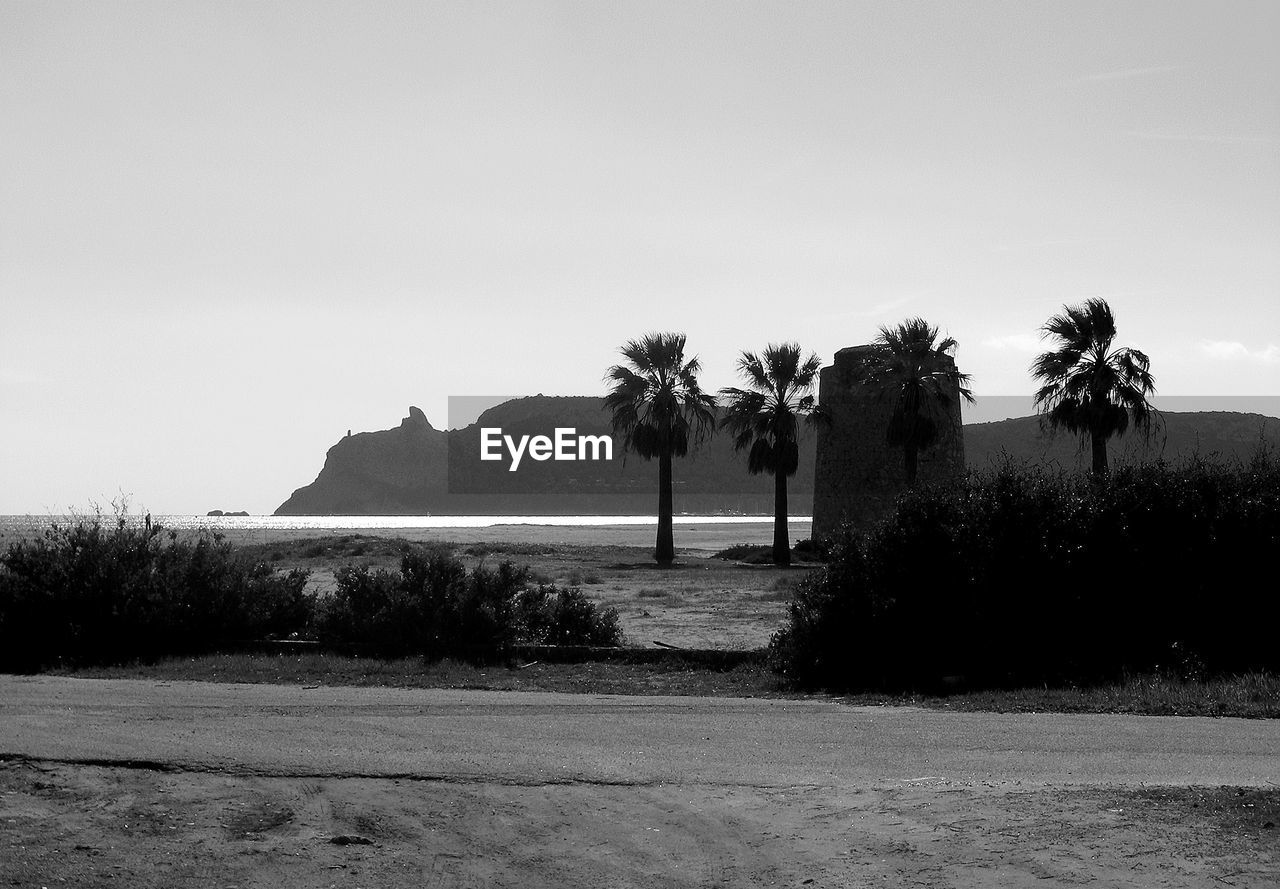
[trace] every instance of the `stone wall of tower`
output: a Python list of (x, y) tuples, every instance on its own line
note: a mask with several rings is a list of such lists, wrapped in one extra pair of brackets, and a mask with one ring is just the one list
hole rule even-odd
[[(818, 429), (812, 535), (815, 540), (829, 539), (845, 522), (863, 529), (888, 514), (897, 496), (907, 489), (902, 448), (888, 446), (885, 435), (893, 403), (858, 388), (864, 363), (871, 353), (871, 346), (855, 346), (837, 351), (833, 364), (821, 370), (819, 400), (831, 418), (830, 425)], [(965, 466), (959, 392), (951, 391), (951, 424), (955, 434), (944, 434), (933, 447), (918, 454), (917, 484), (964, 476)]]

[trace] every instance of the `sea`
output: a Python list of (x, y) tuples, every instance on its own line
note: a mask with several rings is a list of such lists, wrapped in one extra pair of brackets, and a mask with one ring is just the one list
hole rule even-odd
[[(181, 514), (154, 514), (150, 519), (166, 528), (183, 532), (217, 532), (233, 543), (257, 543), (293, 537), (344, 534), (401, 537), (416, 541), (557, 543), (576, 545), (653, 546), (658, 521), (656, 516), (559, 515), (373, 516), (277, 516), (273, 515), (219, 516)], [(673, 536), (677, 549), (714, 551), (739, 543), (767, 545), (772, 542), (773, 520), (772, 516), (678, 515), (673, 517)], [(74, 515), (0, 515), (0, 545), (36, 535), (55, 524), (70, 524), (95, 517), (93, 513)], [(812, 517), (805, 515), (787, 519), (791, 542), (810, 537)], [(145, 521), (145, 516), (130, 513), (125, 520), (136, 524)], [(116, 522), (115, 515), (103, 514), (103, 522)]]

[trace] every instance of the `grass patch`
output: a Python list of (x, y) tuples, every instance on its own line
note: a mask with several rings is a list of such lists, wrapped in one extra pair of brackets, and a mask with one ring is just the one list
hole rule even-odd
[(1208, 680), (1181, 680), (1158, 675), (1135, 676), (1118, 683), (1079, 687), (1049, 687), (975, 691), (936, 695), (867, 693), (843, 696), (842, 700), (852, 704), (884, 704), (911, 705), (966, 711), (1005, 712), (1107, 713), (1170, 716), (1280, 718), (1280, 675), (1252, 673)]
[(760, 594), (755, 597), (756, 601), (765, 602), (789, 602), (792, 597), (792, 591), (788, 588), (786, 589), (775, 589), (771, 591), (766, 591)]
[[(691, 663), (677, 655), (653, 663), (603, 662), (479, 666), (448, 660), (429, 664), (418, 658), (378, 659), (315, 652), (298, 654), (219, 654), (116, 666), (54, 669), (48, 674), (94, 678), (168, 680), (371, 687), (450, 688), (607, 694), (811, 698), (815, 696), (791, 686), (761, 663), (745, 663), (726, 670)], [(1022, 689), (968, 693), (892, 695), (872, 693), (831, 697), (849, 705), (915, 706), (955, 711), (1093, 713), (1181, 716), (1280, 718), (1280, 676), (1255, 674), (1207, 682), (1177, 682), (1154, 677), (1136, 677), (1122, 684), (1079, 689)], [(1280, 823), (1270, 808), (1267, 819)]]
[(402, 537), (387, 537), (358, 534), (338, 534), (319, 537), (279, 540), (267, 543), (245, 543), (237, 545), (237, 551), (248, 558), (272, 562), (304, 562), (308, 560), (338, 560), (356, 558), (397, 558), (407, 548), (418, 546), (430, 549), (449, 549), (451, 545), (436, 541), (415, 544)]
[(481, 558), (491, 555), (513, 556), (548, 556), (556, 554), (556, 548), (547, 545), (513, 542), (509, 543), (494, 542), (473, 544), (462, 549), (466, 555)]
[(565, 572), (561, 579), (565, 585), (575, 587), (580, 587), (584, 585), (597, 585), (603, 582), (601, 576), (596, 572), (574, 567)]
[(794, 575), (783, 574), (775, 578), (767, 590), (757, 598), (761, 601), (791, 601), (798, 578)]
[(164, 659), (155, 663), (51, 671), (51, 675), (64, 675), (85, 678), (170, 680), (364, 687), (450, 688), (602, 694), (731, 696), (735, 697), (788, 696), (778, 676), (759, 663), (741, 664), (725, 671), (691, 665), (677, 656), (651, 663), (588, 662), (584, 663), (476, 666), (451, 660), (428, 664), (420, 659), (388, 659), (360, 658), (322, 653), (270, 655), (254, 654), (220, 654), (201, 657)]
[(655, 604), (660, 604), (668, 609), (678, 609), (687, 607), (689, 602), (679, 591), (663, 588), (642, 588), (636, 594), (637, 600), (647, 600)]

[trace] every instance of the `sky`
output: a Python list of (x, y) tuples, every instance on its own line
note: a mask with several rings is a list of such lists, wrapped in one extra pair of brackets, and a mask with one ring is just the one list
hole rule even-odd
[(347, 432), (393, 428), (414, 404), (442, 429), (450, 395), (602, 394), (619, 345), (648, 331), (683, 331), (702, 364), (704, 389), (733, 385), (739, 351), (792, 340), (829, 362), (836, 349), (872, 340), (880, 326), (920, 315), (960, 342), (956, 359), (980, 396), (1027, 395), (1040, 326), (1064, 305), (1102, 296), (1115, 310), (1122, 343), (1147, 351), (1162, 395), (1280, 395), (1280, 3), (607, 2), (0, 2), (0, 513), (60, 513), (126, 497), (134, 508), (172, 514), (221, 509), (268, 513), (320, 471), (326, 450)]

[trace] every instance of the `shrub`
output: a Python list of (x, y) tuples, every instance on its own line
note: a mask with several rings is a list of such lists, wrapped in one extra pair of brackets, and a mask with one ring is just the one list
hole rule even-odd
[(743, 543), (730, 546), (715, 553), (711, 557), (731, 561), (737, 561), (757, 554), (762, 550), (767, 550), (771, 552), (770, 548), (757, 545)]
[(0, 670), (37, 670), (60, 661), (75, 664), (102, 664), (208, 652), (228, 643), (312, 633), (325, 643), (356, 647), (370, 654), (487, 660), (500, 656), (515, 642), (615, 645), (622, 641), (614, 609), (599, 610), (579, 589), (541, 585), (530, 589), (529, 572), (506, 561), (493, 570), (481, 566), (471, 572), (443, 546), (405, 549), (398, 572), (346, 564), (335, 572), (337, 591), (320, 600), (305, 592), (308, 571), (274, 572), (267, 562), (251, 560), (217, 535), (202, 532), (184, 538), (147, 518), (141, 523), (119, 515), (114, 522), (98, 517), (68, 525), (53, 524), (40, 538), (13, 544), (0, 559)]
[(335, 570), (336, 590), (330, 595), (319, 600), (316, 608), (315, 631), (320, 641), (330, 644), (348, 645), (369, 649), (368, 653), (393, 656), (422, 651), (425, 645), (425, 620), (422, 604), (408, 595), (398, 575), (385, 569), (373, 570), (366, 566), (346, 565)]
[(113, 523), (99, 516), (69, 524), (53, 524), (41, 537), (12, 544), (0, 559), (0, 668), (32, 671), (59, 661), (97, 664), (207, 651), (224, 641), (292, 633), (304, 627), (310, 618), (311, 598), (305, 593), (306, 571), (274, 572), (268, 564), (243, 558), (220, 535), (204, 533), (182, 538), (147, 518), (140, 523), (119, 514)]
[(338, 570), (336, 592), (319, 603), (315, 630), (322, 642), (357, 646), (367, 653), (390, 657), (420, 654), (433, 661), (449, 657), (484, 662), (502, 657), (517, 642), (612, 645), (620, 642), (616, 611), (601, 611), (576, 588), (562, 589), (543, 583), (531, 588), (528, 570), (505, 561), (492, 570), (481, 565), (470, 572), (446, 549), (406, 549), (398, 572), (350, 565)]
[[(737, 544), (714, 553), (711, 557), (729, 561), (736, 561), (753, 565), (773, 565), (773, 546), (765, 545)], [(792, 548), (792, 563), (816, 562), (825, 560), (825, 554), (808, 539), (803, 539)]]
[(319, 602), (315, 629), (321, 642), (356, 646), (368, 653), (391, 657), (418, 654), (434, 661), (452, 655), (482, 659), (497, 655), (513, 641), (511, 600), (526, 583), (525, 572), (505, 562), (496, 569), (477, 568), (469, 574), (462, 563), (443, 548), (411, 548), (404, 550), (399, 571), (348, 565), (336, 570), (336, 592)]
[(517, 625), (521, 642), (536, 644), (616, 646), (621, 644), (623, 637), (618, 621), (618, 612), (612, 608), (601, 609), (576, 587), (559, 588), (554, 585), (540, 584), (521, 593), (516, 602)]
[(770, 643), (774, 665), (800, 683), (844, 687), (922, 686), (956, 674), (985, 685), (1095, 680), (1133, 671), (1163, 670), (1179, 674), (1280, 669), (1280, 648), (1274, 644), (1280, 601), (1272, 592), (1275, 558), (1280, 552), (1280, 464), (1263, 454), (1248, 464), (1224, 465), (1205, 461), (1121, 467), (1105, 480), (1008, 464), (960, 485), (922, 488), (903, 495), (890, 519), (864, 535), (847, 534), (835, 545), (829, 566), (798, 584), (787, 624)]
[(796, 542), (793, 548), (793, 554), (808, 556), (810, 561), (816, 561), (825, 560), (826, 554), (824, 548), (810, 538), (805, 538)]

